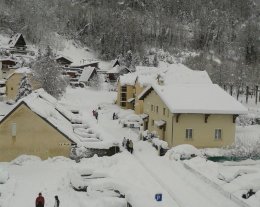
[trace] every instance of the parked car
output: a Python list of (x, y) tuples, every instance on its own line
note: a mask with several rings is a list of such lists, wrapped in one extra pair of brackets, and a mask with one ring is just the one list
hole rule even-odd
[(140, 117), (140, 116), (133, 114), (131, 114), (124, 118), (119, 120), (119, 123), (122, 124), (123, 127), (136, 128), (141, 128), (139, 127), (143, 126), (143, 121)]

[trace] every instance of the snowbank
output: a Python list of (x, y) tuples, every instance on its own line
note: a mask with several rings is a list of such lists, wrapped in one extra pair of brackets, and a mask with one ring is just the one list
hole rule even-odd
[(9, 178), (9, 174), (8, 171), (5, 170), (0, 168), (0, 184), (5, 184)]
[(11, 161), (11, 164), (16, 165), (22, 165), (33, 162), (38, 162), (42, 160), (39, 157), (31, 155), (22, 155), (20, 156), (15, 159)]

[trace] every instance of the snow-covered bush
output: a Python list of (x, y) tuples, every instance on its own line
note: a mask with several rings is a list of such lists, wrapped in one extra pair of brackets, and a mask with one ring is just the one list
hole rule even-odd
[(0, 168), (0, 184), (5, 184), (9, 178), (9, 174), (8, 171), (5, 170)]
[(185, 144), (181, 145), (179, 145), (175, 147), (174, 147), (167, 152), (166, 155), (171, 160), (189, 159), (193, 157), (200, 156), (201, 156), (201, 152), (198, 149), (191, 145)]
[(42, 160), (39, 158), (39, 157), (31, 155), (22, 155), (11, 161), (11, 164), (16, 165), (22, 165), (28, 162), (37, 162)]
[(227, 151), (225, 152), (228, 153), (224, 156), (228, 156), (241, 159), (245, 159), (252, 158), (250, 159), (259, 158), (260, 156), (260, 141), (259, 139), (257, 140), (242, 138), (237, 138), (235, 143), (229, 147)]
[(245, 115), (241, 115), (237, 118), (236, 122), (238, 126), (245, 126), (252, 125), (256, 124), (256, 118), (254, 114), (249, 114)]

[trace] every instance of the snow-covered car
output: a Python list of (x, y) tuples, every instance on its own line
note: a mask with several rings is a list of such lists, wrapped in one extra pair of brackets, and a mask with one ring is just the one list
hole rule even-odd
[(119, 120), (119, 123), (122, 124), (123, 127), (135, 128), (139, 128), (143, 125), (143, 121), (138, 115), (132, 114), (130, 116), (129, 114), (126, 118), (122, 119)]
[(184, 145), (179, 145), (169, 150), (168, 151), (166, 154), (167, 158), (168, 156), (170, 160), (179, 160), (190, 159), (197, 156), (201, 156), (201, 154), (200, 150), (199, 150), (193, 146), (188, 144), (182, 144)]

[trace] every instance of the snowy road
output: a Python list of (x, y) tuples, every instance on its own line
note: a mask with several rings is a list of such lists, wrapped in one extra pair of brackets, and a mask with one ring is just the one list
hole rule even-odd
[[(173, 206), (188, 207), (219, 207), (226, 206), (233, 207), (238, 205), (224, 196), (214, 188), (193, 174), (184, 167), (181, 162), (170, 160), (166, 157), (159, 157), (156, 151), (149, 143), (138, 141), (138, 134), (130, 129), (121, 127), (117, 120), (112, 120), (112, 115), (115, 111), (117, 113), (120, 109), (114, 105), (104, 104), (99, 114), (99, 119), (97, 125), (115, 138), (120, 142), (121, 142), (124, 137), (134, 140), (134, 156), (128, 155), (135, 159), (130, 159), (134, 166), (142, 167), (140, 170), (151, 177), (163, 194), (164, 199)], [(97, 107), (99, 103), (109, 103), (104, 100), (111, 99), (111, 104), (112, 102), (111, 97), (105, 97), (105, 92), (103, 96), (102, 96), (92, 91), (91, 94), (93, 100), (95, 100), (95, 103), (83, 98), (76, 103), (72, 103), (82, 110), (84, 117), (88, 118), (88, 121), (95, 122), (94, 118), (91, 115), (91, 111)], [(70, 100), (74, 100), (78, 97), (85, 97), (71, 93), (69, 95)], [(169, 207), (169, 205), (161, 203), (162, 204), (157, 206), (165, 206)], [(130, 174), (129, 175), (132, 180), (134, 175)]]
[(214, 207), (221, 207), (225, 206), (234, 207), (238, 205), (229, 199), (224, 196), (219, 192), (208, 184), (190, 172), (183, 166), (181, 162), (178, 162), (170, 160), (165, 157), (159, 157), (156, 151), (149, 143), (138, 141), (138, 134), (127, 128), (123, 128), (119, 125), (117, 121), (111, 120), (110, 115), (105, 113), (100, 115), (101, 116), (98, 124), (108, 132), (112, 134), (116, 138), (121, 141), (124, 136), (133, 139), (135, 148), (134, 156), (136, 159), (146, 170), (160, 185), (167, 193), (179, 206), (184, 207), (191, 207), (189, 206), (198, 207), (204, 206), (207, 207), (209, 206)]

